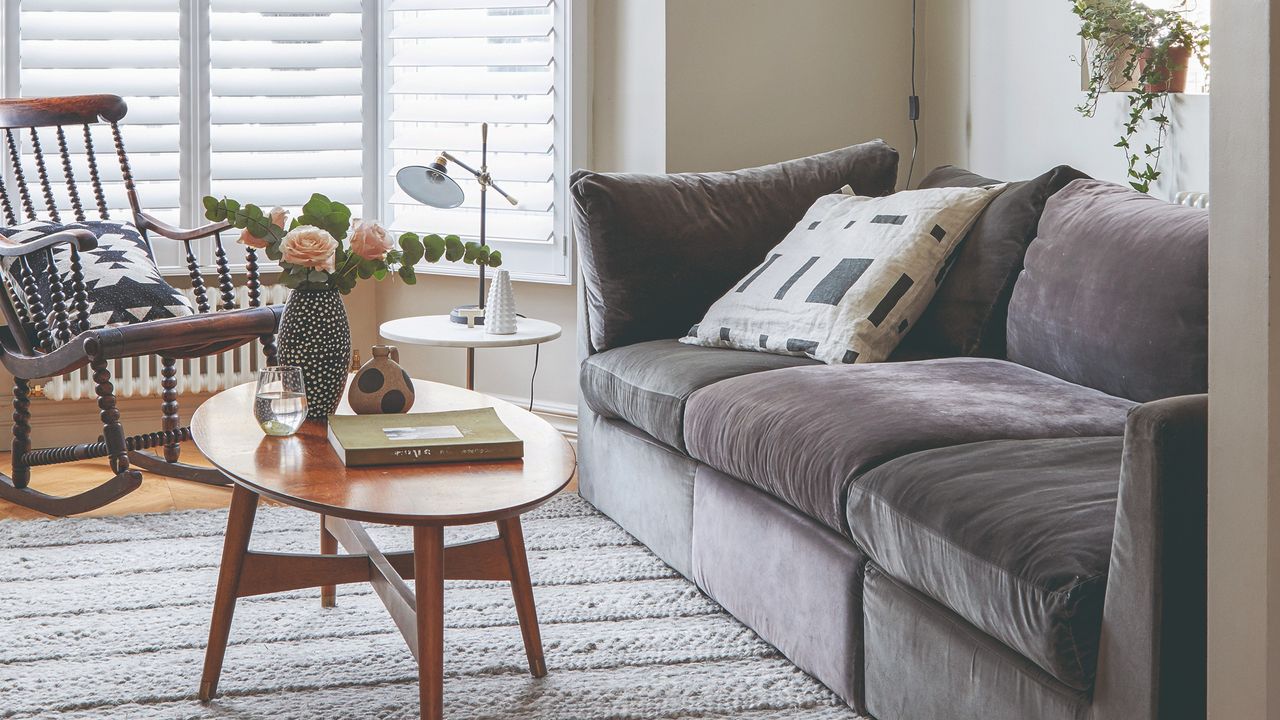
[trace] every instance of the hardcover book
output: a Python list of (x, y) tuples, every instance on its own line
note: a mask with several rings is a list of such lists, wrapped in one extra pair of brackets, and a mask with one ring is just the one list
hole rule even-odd
[(523, 442), (502, 423), (495, 410), (491, 408), (423, 413), (360, 415), (330, 415), (328, 419), (328, 436), (331, 444), (346, 466), (360, 466), (438, 463), (518, 459), (523, 457)]

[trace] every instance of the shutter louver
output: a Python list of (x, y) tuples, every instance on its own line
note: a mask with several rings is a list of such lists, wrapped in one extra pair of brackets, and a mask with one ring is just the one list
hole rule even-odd
[[(108, 3), (91, 0), (23, 0), (19, 21), (20, 57), (20, 95), (26, 97), (106, 93), (123, 95), (130, 109), (121, 126), (138, 192), (148, 211), (169, 222), (179, 223), (181, 199), (179, 149), (179, 77), (181, 56), (178, 0), (124, 0)], [(93, 139), (112, 219), (131, 220), (121, 172), (114, 156), (110, 127), (100, 125), (93, 128)], [(74, 175), (82, 183), (87, 182), (88, 172), (81, 127), (66, 128)], [(52, 172), (55, 199), (63, 211), (71, 207), (59, 169)], [(51, 130), (40, 135), (46, 153), (57, 152), (55, 136)], [(72, 217), (64, 211), (64, 221)]]
[(350, 205), (354, 215), (361, 216), (362, 177), (361, 0), (254, 0), (211, 0), (210, 101), (211, 192), (264, 206), (282, 205), (295, 213), (313, 191)]
[[(385, 82), (385, 127), (388, 133), (387, 170), (390, 176), (403, 166), (430, 164), (441, 150), (447, 150), (474, 167), (480, 167), (480, 122), (490, 123), (488, 167), (494, 180), (521, 202), (513, 208), (494, 192), (489, 199), (487, 243), (503, 252), (505, 264), (522, 273), (555, 275), (564, 271), (556, 240), (556, 189), (557, 173), (556, 4), (554, 0), (391, 0), (384, 44), (389, 59)], [(477, 239), (479, 226), (479, 188), (462, 168), (450, 168), (451, 175), (464, 188), (466, 199), (461, 207), (444, 211), (419, 204), (389, 181), (386, 217), (393, 230), (455, 234), (467, 239)]]

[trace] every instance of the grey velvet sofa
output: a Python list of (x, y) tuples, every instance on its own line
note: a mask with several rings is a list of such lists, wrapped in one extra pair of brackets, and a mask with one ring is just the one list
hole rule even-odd
[[(717, 297), (764, 257), (817, 197), (848, 184), (861, 195), (893, 192), (898, 154), (879, 141), (786, 163), (736, 172), (655, 176), (578, 172), (572, 183), (584, 292), (581, 320), (580, 493), (757, 633), (859, 710), (882, 720), (1076, 718), (1139, 720), (1204, 716), (1207, 282), (1207, 222), (1203, 212), (1165, 204), (1060, 168), (1008, 190), (1004, 209), (989, 208), (964, 244), (927, 314), (908, 335), (893, 363), (827, 366), (802, 358), (692, 347), (677, 341)], [(925, 182), (982, 182), (982, 178), (943, 167)]]

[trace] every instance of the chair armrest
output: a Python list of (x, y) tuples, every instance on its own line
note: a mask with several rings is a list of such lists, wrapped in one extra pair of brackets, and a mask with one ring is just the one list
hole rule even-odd
[(898, 153), (882, 141), (874, 141), (818, 155), (768, 166), (731, 172), (654, 175), (577, 172), (571, 178), (575, 236), (587, 298), (590, 344), (598, 351), (648, 340), (679, 337), (698, 321), (710, 305), (764, 258), (767, 251), (783, 239), (818, 197), (835, 192), (848, 183), (858, 194), (878, 196), (892, 192), (896, 180)]
[(1203, 718), (1206, 708), (1207, 482), (1207, 432), (1208, 396), (1201, 394), (1148, 402), (1131, 410), (1126, 427), (1116, 519), (1103, 615), (1093, 713), (1094, 720), (1166, 720), (1176, 718)]
[(73, 245), (80, 251), (95, 249), (97, 245), (97, 238), (91, 231), (83, 229), (72, 229), (50, 234), (27, 242), (15, 242), (8, 238), (0, 237), (0, 257), (19, 257), (29, 255), (57, 245)]
[(160, 236), (177, 241), (185, 242), (213, 235), (232, 227), (229, 222), (223, 221), (212, 223), (192, 229), (182, 229), (164, 222), (145, 212), (138, 212), (137, 217), (140, 229), (153, 231)]
[(104, 357), (113, 358), (131, 357), (143, 354), (160, 353), (179, 358), (201, 356), (224, 349), (227, 343), (233, 344), (276, 333), (284, 307), (279, 305), (171, 318), (101, 329), (94, 331)]

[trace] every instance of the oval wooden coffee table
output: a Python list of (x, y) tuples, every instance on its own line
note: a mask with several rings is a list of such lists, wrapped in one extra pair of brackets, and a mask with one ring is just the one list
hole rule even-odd
[[(233, 481), (234, 487), (199, 697), (206, 702), (215, 696), (237, 598), (320, 586), (322, 605), (333, 606), (335, 584), (369, 582), (384, 603), (419, 664), (421, 717), (437, 719), (443, 715), (443, 583), (445, 579), (509, 580), (531, 673), (541, 678), (546, 672), (519, 515), (547, 501), (567, 485), (577, 464), (571, 446), (549, 423), (514, 405), (475, 392), (433, 382), (414, 380), (417, 412), (494, 407), (505, 424), (525, 442), (523, 460), (464, 463), (346, 468), (330, 446), (325, 425), (309, 420), (294, 437), (265, 437), (252, 417), (254, 385), (248, 383), (216, 394), (196, 410), (191, 427), (193, 438), (202, 453)], [(320, 555), (248, 551), (258, 501), (262, 496), (320, 514)], [(413, 527), (413, 551), (382, 553), (359, 523), (363, 521)], [(443, 544), (444, 526), (496, 522), (499, 537), (450, 546)], [(344, 400), (338, 413), (351, 413)], [(339, 543), (349, 554), (337, 555)]]

